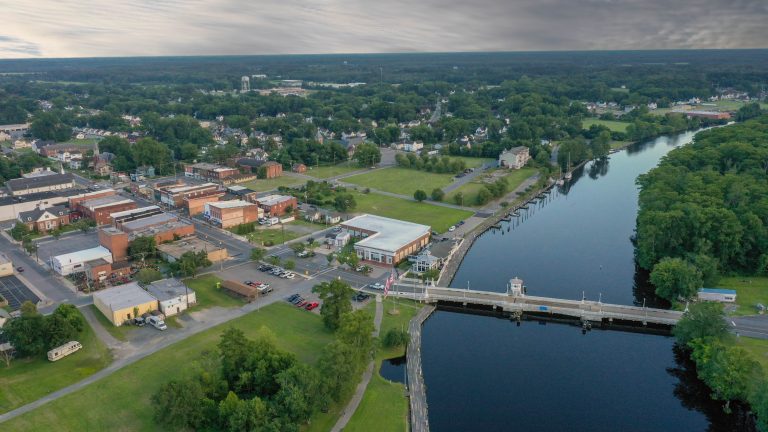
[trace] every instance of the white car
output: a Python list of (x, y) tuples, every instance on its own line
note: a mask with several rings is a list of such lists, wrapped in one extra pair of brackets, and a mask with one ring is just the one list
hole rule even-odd
[(457, 226), (452, 226), (450, 227), (449, 227), (448, 231), (451, 232), (455, 231), (456, 227)]
[(382, 290), (384, 289), (384, 285), (378, 282), (371, 285), (369, 286), (373, 289), (378, 290)]
[(285, 278), (290, 279), (294, 279), (296, 275), (293, 273), (289, 273), (285, 275)]

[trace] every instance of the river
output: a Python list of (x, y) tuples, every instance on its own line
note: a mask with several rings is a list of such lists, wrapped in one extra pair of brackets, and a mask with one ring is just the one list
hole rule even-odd
[[(430, 424), (432, 431), (738, 431), (747, 430), (743, 413), (725, 415), (718, 404), (709, 400), (709, 392), (696, 377), (688, 360), (675, 349), (672, 337), (636, 332), (596, 330), (583, 334), (578, 327), (550, 322), (523, 321), (519, 326), (505, 319), (438, 310), (424, 325), (422, 347), (423, 371), (427, 392)], [(636, 274), (631, 241), (637, 210), (637, 176), (652, 169), (669, 150), (692, 141), (693, 131), (670, 137), (661, 137), (614, 154), (605, 162), (591, 162), (575, 173), (571, 184), (524, 211), (520, 218), (502, 224), (502, 229), (489, 231), (478, 239), (466, 256), (451, 286), (503, 292), (510, 277), (523, 278), (529, 294), (574, 299), (585, 298), (620, 304), (658, 304), (642, 273)]]

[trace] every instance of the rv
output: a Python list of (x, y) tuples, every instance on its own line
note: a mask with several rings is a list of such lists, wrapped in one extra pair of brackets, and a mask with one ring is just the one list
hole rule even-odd
[(71, 341), (64, 344), (49, 351), (47, 355), (49, 361), (56, 361), (77, 351), (81, 349), (82, 345), (77, 341)]

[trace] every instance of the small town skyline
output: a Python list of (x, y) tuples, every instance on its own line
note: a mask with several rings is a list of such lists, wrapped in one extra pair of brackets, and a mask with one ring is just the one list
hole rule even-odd
[(357, 2), (342, 0), (326, 2), (305, 2), (289, 0), (274, 4), (261, 1), (221, 0), (214, 1), (120, 2), (110, 0), (84, 4), (70, 0), (17, 2), (2, 0), (4, 23), (0, 35), (0, 58), (42, 58), (87, 57), (362, 53), (589, 50), (708, 49), (768, 48), (768, 27), (763, 25), (768, 15), (765, 4), (758, 0), (735, 2), (682, 0), (672, 8), (663, 0), (636, 2), (628, 0), (531, 0), (459, 2), (452, 0)]

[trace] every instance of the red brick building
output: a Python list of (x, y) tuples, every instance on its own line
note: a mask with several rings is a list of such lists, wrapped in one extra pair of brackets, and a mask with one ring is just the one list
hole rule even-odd
[(185, 176), (193, 178), (219, 182), (223, 181), (228, 178), (239, 174), (239, 170), (235, 168), (225, 167), (220, 165), (207, 163), (196, 163), (198, 164), (186, 165), (185, 168)]
[(192, 216), (203, 212), (207, 203), (218, 202), (225, 195), (225, 191), (213, 190), (202, 190), (204, 191), (199, 191), (186, 195), (183, 199), (185, 208), (190, 216)]
[(138, 205), (133, 200), (115, 195), (92, 199), (80, 202), (75, 209), (80, 212), (83, 217), (92, 219), (99, 225), (109, 224), (112, 222), (110, 214), (127, 210), (135, 209)]
[(30, 211), (20, 212), (17, 220), (27, 226), (30, 230), (42, 233), (46, 233), (50, 231), (55, 230), (70, 223), (69, 210), (62, 206), (54, 206), (42, 209), (38, 208)]
[(264, 170), (264, 178), (274, 178), (282, 176), (283, 168), (281, 164), (273, 161), (268, 161), (252, 158), (242, 158), (237, 161), (238, 166), (244, 169), (258, 174), (260, 170)]
[(297, 163), (299, 164), (294, 164), (292, 167), (292, 171), (298, 173), (304, 173), (308, 170), (307, 169), (306, 165), (302, 163)]
[(128, 234), (113, 227), (106, 227), (98, 231), (99, 244), (105, 247), (112, 253), (113, 261), (121, 261), (126, 259), (128, 254), (129, 240)]
[(252, 203), (240, 200), (230, 200), (232, 201), (210, 202), (205, 205), (204, 215), (209, 221), (215, 225), (225, 229), (241, 224), (255, 222), (264, 215), (264, 211), (257, 205)]
[(289, 207), (294, 211), (297, 211), (298, 207), (298, 202), (296, 198), (292, 196), (282, 195), (270, 195), (256, 199), (257, 203), (265, 213), (272, 217), (284, 215)]

